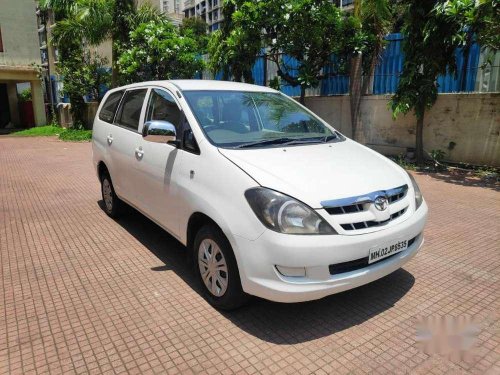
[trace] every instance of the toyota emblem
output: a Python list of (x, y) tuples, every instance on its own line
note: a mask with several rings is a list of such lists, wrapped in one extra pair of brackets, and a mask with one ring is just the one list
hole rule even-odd
[(384, 196), (379, 196), (374, 200), (374, 204), (377, 210), (382, 211), (386, 210), (388, 206), (388, 201), (386, 197)]

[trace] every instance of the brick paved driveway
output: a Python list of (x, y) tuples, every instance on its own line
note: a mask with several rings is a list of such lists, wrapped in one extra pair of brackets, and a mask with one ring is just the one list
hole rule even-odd
[[(288, 305), (255, 300), (250, 305), (232, 313), (221, 313), (213, 309), (200, 297), (198, 287), (184, 262), (182, 246), (151, 222), (133, 211), (118, 221), (108, 218), (101, 209), (99, 186), (91, 165), (91, 145), (64, 143), (52, 138), (22, 138), (0, 137), (0, 373), (213, 373), (372, 373), (468, 373), (500, 373), (499, 304), (499, 271), (500, 193), (493, 188), (471, 186), (470, 182), (428, 175), (416, 176), (431, 208), (425, 248), (403, 269), (370, 285), (316, 302)], [(480, 329), (475, 357), (467, 360), (449, 359), (420, 352), (415, 340), (415, 325), (418, 317), (441, 316), (476, 316)]]

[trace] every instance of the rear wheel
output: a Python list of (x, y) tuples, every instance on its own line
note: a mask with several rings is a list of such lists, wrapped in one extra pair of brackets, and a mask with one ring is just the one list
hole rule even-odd
[(193, 254), (195, 258), (195, 270), (202, 285), (204, 296), (210, 304), (217, 308), (225, 310), (229, 310), (237, 308), (246, 303), (249, 297), (242, 289), (239, 272), (233, 252), (229, 242), (220, 229), (213, 225), (206, 225), (199, 230), (195, 238)]
[(104, 210), (110, 217), (115, 218), (120, 214), (123, 204), (123, 203), (117, 196), (114, 190), (112, 182), (108, 172), (103, 174), (101, 181), (101, 187), (102, 197), (104, 204)]

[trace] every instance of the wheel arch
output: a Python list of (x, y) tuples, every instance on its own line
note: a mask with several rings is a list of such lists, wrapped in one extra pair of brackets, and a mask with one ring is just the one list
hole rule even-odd
[(99, 161), (99, 162), (97, 165), (97, 172), (99, 180), (100, 181), (102, 181), (102, 179), (105, 173), (108, 173), (109, 175), (109, 170), (104, 162), (105, 161)]
[(186, 246), (190, 252), (192, 252), (195, 238), (198, 232), (204, 225), (208, 225), (210, 224), (215, 226), (224, 234), (227, 240), (227, 236), (224, 232), (220, 225), (218, 225), (216, 221), (211, 218), (207, 215), (201, 212), (195, 212), (189, 217), (186, 233)]

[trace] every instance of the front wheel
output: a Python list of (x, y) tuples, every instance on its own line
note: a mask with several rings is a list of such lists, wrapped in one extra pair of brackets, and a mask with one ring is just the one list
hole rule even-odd
[(239, 307), (246, 303), (249, 297), (242, 289), (239, 273), (235, 257), (229, 242), (220, 229), (213, 225), (208, 225), (201, 228), (197, 234), (194, 242), (195, 270), (202, 285), (204, 296), (210, 304), (217, 308), (224, 310), (231, 310)]

